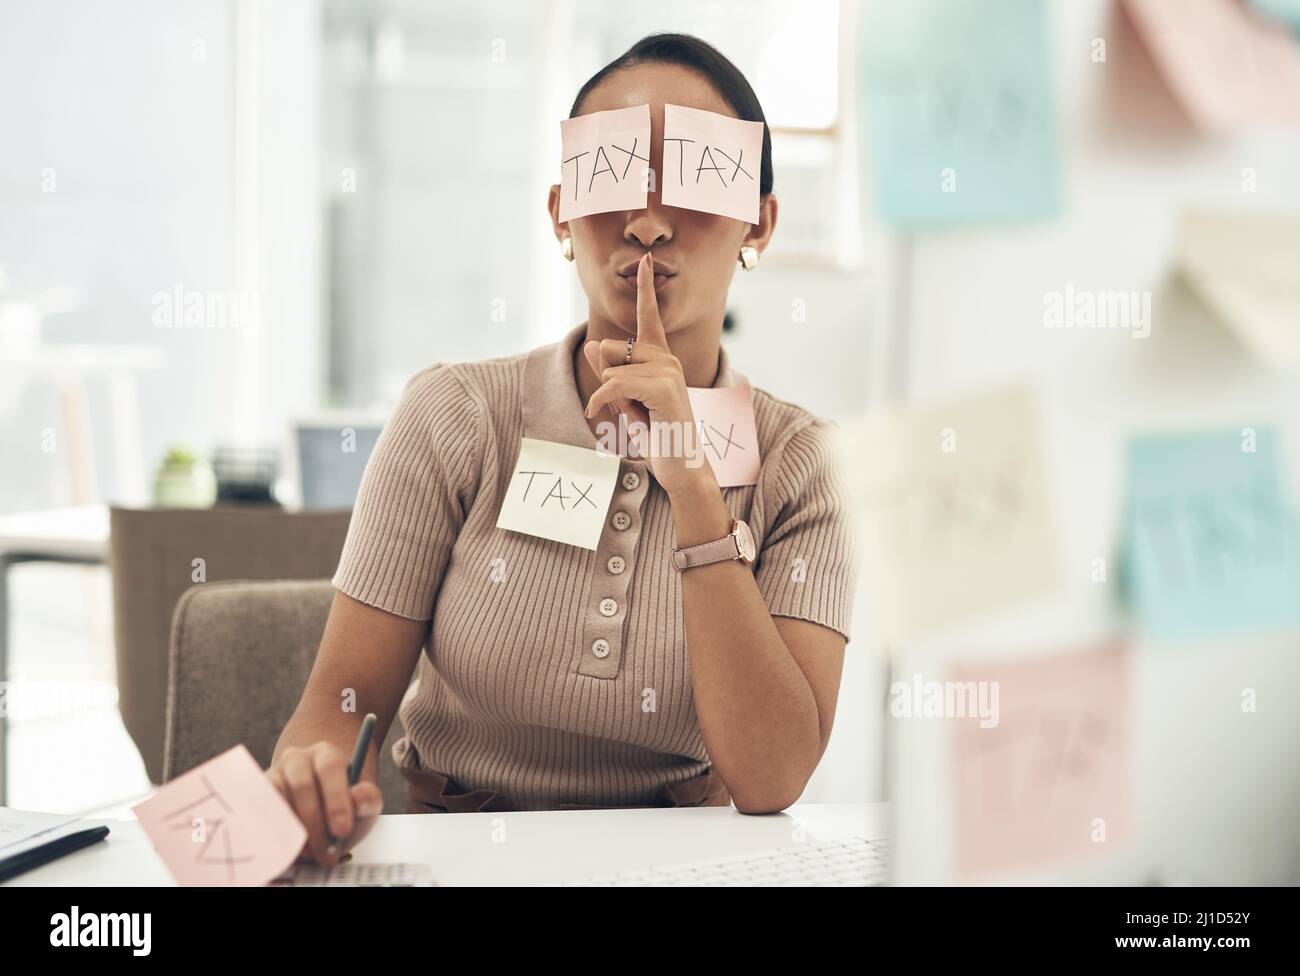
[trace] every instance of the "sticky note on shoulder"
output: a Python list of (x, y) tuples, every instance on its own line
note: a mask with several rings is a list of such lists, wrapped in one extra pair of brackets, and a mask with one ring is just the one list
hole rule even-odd
[(562, 161), (559, 210), (560, 222), (596, 213), (645, 208), (647, 204), (650, 137), (649, 105), (640, 105), (627, 108), (593, 113), (561, 121)]
[(223, 886), (227, 885), (262, 886), (280, 876), (296, 859), (308, 837), (304, 826), (245, 746), (238, 745), (162, 786), (155, 794), (132, 809), (174, 879), (181, 885)]
[(752, 389), (747, 386), (705, 388), (688, 387), (688, 394), (699, 433), (699, 447), (709, 462), (720, 487), (744, 486), (757, 484), (761, 468), (761, 460), (752, 402)]
[(517, 460), (499, 512), (497, 527), (592, 550), (597, 549), (618, 475), (620, 461), (617, 455), (539, 439), (522, 438)]
[(755, 224), (759, 223), (759, 197), (764, 126), (762, 122), (745, 121), (706, 111), (665, 103), (663, 171), (660, 187), (663, 204), (716, 214)]

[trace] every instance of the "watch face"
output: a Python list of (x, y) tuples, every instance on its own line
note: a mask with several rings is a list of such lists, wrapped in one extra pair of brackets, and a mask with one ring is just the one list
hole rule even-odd
[(753, 562), (756, 555), (756, 548), (752, 534), (747, 524), (742, 520), (737, 520), (736, 527), (736, 536), (740, 557), (746, 563)]

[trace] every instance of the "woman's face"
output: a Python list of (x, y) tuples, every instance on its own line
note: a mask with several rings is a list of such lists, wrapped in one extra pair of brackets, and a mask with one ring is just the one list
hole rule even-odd
[[(549, 205), (557, 241), (571, 235), (577, 272), (589, 304), (589, 318), (602, 320), (629, 334), (636, 335), (636, 263), (648, 249), (653, 253), (656, 268), (655, 285), (660, 316), (668, 335), (706, 321), (722, 322), (729, 285), (737, 267), (740, 246), (749, 244), (763, 251), (775, 225), (776, 201), (771, 193), (760, 201), (760, 224), (753, 225), (727, 217), (663, 205), (656, 178), (644, 209), (600, 213), (573, 219), (563, 224), (558, 221), (559, 185), (550, 188)], [(705, 75), (674, 64), (646, 64), (615, 71), (590, 92), (580, 108), (582, 114), (649, 104), (651, 123), (650, 164), (656, 174), (662, 173), (664, 105), (668, 103), (737, 117)]]

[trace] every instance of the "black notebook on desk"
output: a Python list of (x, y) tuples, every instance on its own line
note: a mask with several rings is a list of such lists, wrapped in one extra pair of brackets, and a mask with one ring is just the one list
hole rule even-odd
[(108, 826), (88, 824), (78, 818), (0, 808), (0, 881), (12, 878), (107, 837), (109, 833)]

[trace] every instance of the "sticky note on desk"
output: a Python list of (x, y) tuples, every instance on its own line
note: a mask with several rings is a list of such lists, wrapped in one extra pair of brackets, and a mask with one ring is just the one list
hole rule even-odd
[(1046, 6), (1039, 0), (911, 0), (907, 3), (866, 4), (861, 21), (863, 108), (875, 180), (875, 203), (882, 222), (898, 226), (924, 226), (1047, 219), (1060, 212), (1061, 183)]
[(1122, 553), (1123, 590), (1143, 630), (1154, 638), (1172, 640), (1300, 626), (1300, 529), (1282, 468), (1276, 434), (1266, 426), (1235, 430), (1140, 436), (1129, 442), (1127, 492)]
[(744, 486), (757, 484), (761, 467), (761, 460), (752, 402), (752, 389), (744, 384), (734, 387), (688, 388), (688, 394), (697, 426), (699, 446), (712, 468), (720, 487)]
[(975, 713), (968, 709), (952, 723), (951, 754), (955, 871), (963, 879), (1055, 867), (1112, 851), (1131, 835), (1133, 818), (1131, 725), (1125, 645), (1117, 641), (1034, 658), (964, 664), (950, 674), (950, 686), (996, 707)]
[(726, 216), (753, 224), (759, 223), (760, 172), (764, 129), (762, 122), (740, 120), (716, 113), (665, 103), (661, 191), (663, 204)]
[(620, 460), (617, 455), (539, 439), (522, 438), (518, 457), (499, 512), (497, 527), (592, 550), (597, 549), (618, 475)]
[(181, 885), (266, 885), (282, 874), (298, 858), (308, 834), (289, 804), (280, 795), (246, 747), (238, 745), (164, 785), (149, 798), (132, 809), (174, 879)]
[(1057, 545), (1048, 503), (1032, 398), (1027, 388), (1013, 387), (937, 405), (902, 409), (876, 415), (856, 424), (845, 423), (837, 433), (840, 467), (868, 560), (869, 575), (886, 641), (900, 641), (925, 635), (1051, 592), (1058, 582)]
[(594, 113), (560, 121), (562, 148), (559, 220), (563, 222), (579, 217), (602, 212), (641, 209), (647, 205), (649, 155), (651, 132), (648, 104)]

